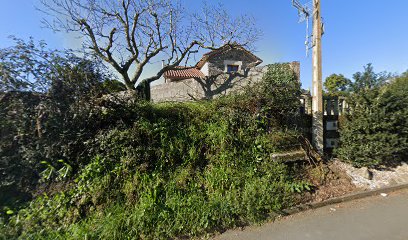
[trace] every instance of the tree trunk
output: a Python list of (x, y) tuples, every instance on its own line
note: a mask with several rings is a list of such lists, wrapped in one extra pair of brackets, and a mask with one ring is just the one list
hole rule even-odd
[(122, 73), (122, 75), (125, 85), (128, 90), (136, 90), (135, 84), (133, 83), (132, 82), (129, 77), (127, 73)]

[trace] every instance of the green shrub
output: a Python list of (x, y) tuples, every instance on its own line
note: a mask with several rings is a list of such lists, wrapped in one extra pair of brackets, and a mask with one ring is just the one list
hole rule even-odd
[[(0, 209), (14, 207), (31, 199), (38, 186), (38, 181), (44, 170), (51, 179), (58, 176), (54, 169), (60, 169), (68, 163), (76, 171), (89, 160), (84, 143), (93, 137), (99, 129), (107, 125), (103, 118), (95, 118), (93, 100), (103, 94), (111, 91), (118, 90), (119, 84), (113, 81), (106, 81), (109, 75), (103, 65), (91, 59), (77, 57), (70, 51), (59, 51), (47, 49), (45, 42), (36, 43), (31, 39), (26, 42), (15, 38), (16, 46), (0, 49), (0, 193)], [(0, 211), (0, 219), (4, 213)]]
[[(123, 239), (127, 238), (144, 239), (164, 239), (202, 235), (210, 231), (261, 221), (267, 218), (267, 214), (295, 204), (294, 192), (306, 190), (304, 181), (293, 176), (287, 166), (273, 161), (271, 155), (277, 152), (296, 150), (300, 148), (297, 140), (299, 133), (289, 116), (296, 116), (299, 100), (295, 97), (298, 92), (299, 83), (291, 84), (294, 75), (286, 73), (286, 67), (277, 65), (278, 69), (271, 67), (270, 77), (265, 79), (269, 84), (261, 85), (258, 90), (262, 95), (254, 93), (254, 88), (241, 95), (230, 96), (207, 102), (154, 104), (142, 102), (108, 106), (93, 112), (98, 132), (85, 141), (86, 155), (91, 157), (78, 167), (73, 178), (66, 183), (67, 187), (58, 193), (40, 196), (8, 219), (8, 224), (0, 231), (6, 237), (19, 237), (23, 239)], [(275, 81), (278, 88), (269, 88)], [(281, 92), (286, 84), (290, 90)]]
[(346, 117), (341, 130), (341, 146), (337, 151), (338, 156), (344, 160), (349, 162), (358, 167), (366, 166), (370, 167), (391, 166), (407, 159), (408, 147), (408, 79), (405, 75), (395, 79), (387, 85), (371, 89), (366, 89), (354, 94), (350, 99), (351, 103), (352, 114)]

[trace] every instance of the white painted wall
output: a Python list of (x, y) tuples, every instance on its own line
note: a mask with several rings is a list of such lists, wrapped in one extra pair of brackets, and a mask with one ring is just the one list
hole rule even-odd
[(209, 64), (210, 63), (206, 62), (201, 69), (201, 71), (205, 76), (209, 76)]

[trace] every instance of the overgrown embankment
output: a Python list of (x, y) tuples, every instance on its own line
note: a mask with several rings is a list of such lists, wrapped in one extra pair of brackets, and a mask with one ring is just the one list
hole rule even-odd
[(88, 131), (92, 126), (92, 121), (78, 126), (68, 124), (63, 126), (82, 127), (75, 133), (90, 133), (80, 135), (82, 144), (73, 149), (82, 149), (81, 153), (71, 154), (77, 159), (50, 159), (43, 168), (42, 179), (51, 182), (42, 194), (21, 209), (4, 217), (5, 224), (0, 227), (3, 238), (66, 239), (163, 239), (195, 236), (216, 230), (260, 221), (266, 218), (267, 214), (296, 204), (295, 194), (309, 188), (309, 184), (285, 165), (272, 160), (271, 155), (275, 153), (299, 149), (298, 116), (300, 87), (290, 66), (277, 64), (270, 67), (261, 84), (249, 88), (242, 94), (218, 99), (210, 102), (153, 104), (141, 102), (109, 102), (80, 111), (70, 120), (94, 121), (94, 129)]

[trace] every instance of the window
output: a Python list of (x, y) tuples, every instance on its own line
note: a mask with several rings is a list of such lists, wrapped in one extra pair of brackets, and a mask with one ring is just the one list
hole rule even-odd
[(224, 60), (224, 71), (227, 73), (232, 73), (240, 71), (242, 67), (242, 61), (228, 60)]
[(237, 72), (239, 68), (239, 66), (237, 65), (227, 65), (227, 72), (229, 73), (233, 72)]

